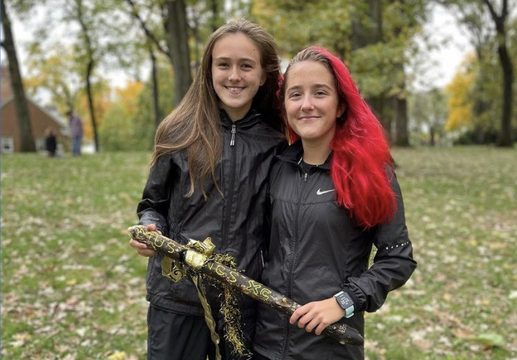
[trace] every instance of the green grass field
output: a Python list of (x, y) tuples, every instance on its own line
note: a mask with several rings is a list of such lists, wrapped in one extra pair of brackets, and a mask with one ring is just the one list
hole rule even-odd
[[(129, 247), (125, 229), (136, 222), (135, 208), (146, 178), (149, 153), (102, 153), (75, 158), (50, 159), (41, 155), (1, 155), (2, 265), (2, 320), (1, 353), (3, 359), (144, 359), (146, 346), (146, 309), (144, 282), (146, 262)], [(419, 267), (404, 288), (391, 293), (382, 310), (366, 316), (366, 355), (371, 359), (517, 359), (517, 254), (515, 247), (517, 235), (517, 151), (483, 147), (393, 150), (398, 166), (397, 172), (405, 200), (407, 222)]]

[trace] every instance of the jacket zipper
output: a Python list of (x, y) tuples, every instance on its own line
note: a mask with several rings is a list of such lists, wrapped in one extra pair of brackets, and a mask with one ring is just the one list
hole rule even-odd
[(223, 201), (225, 202), (225, 210), (223, 214), (223, 224), (222, 239), (223, 243), (228, 244), (228, 239), (227, 239), (231, 222), (231, 213), (232, 201), (234, 192), (236, 161), (235, 139), (236, 137), (236, 125), (232, 124), (231, 132), (230, 147), (231, 155), (230, 184), (228, 189), (228, 193), (226, 197)]
[(230, 146), (232, 146), (232, 148), (235, 144), (236, 125), (234, 124), (232, 124), (231, 135)]
[[(289, 281), (288, 292), (287, 297), (292, 298), (293, 273), (296, 257), (296, 247), (298, 236), (298, 232), (299, 216), (302, 198), (304, 193), (305, 185), (307, 182), (308, 174), (305, 170), (302, 177), (303, 181), (301, 185), (301, 189), (297, 205), (295, 221), (295, 228), (296, 230), (294, 238), (292, 242), (292, 249), (293, 253), (292, 260), (290, 265), (289, 274)], [(283, 358), (287, 357), (286, 356), (288, 341), (290, 334), (290, 329), (289, 316), (286, 320), (286, 334), (283, 346), (282, 357)]]

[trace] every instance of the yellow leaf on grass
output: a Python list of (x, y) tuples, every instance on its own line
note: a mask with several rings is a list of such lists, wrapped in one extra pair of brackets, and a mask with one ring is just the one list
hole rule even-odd
[(110, 355), (109, 355), (107, 359), (110, 360), (125, 360), (126, 358), (126, 353), (121, 351), (117, 351)]

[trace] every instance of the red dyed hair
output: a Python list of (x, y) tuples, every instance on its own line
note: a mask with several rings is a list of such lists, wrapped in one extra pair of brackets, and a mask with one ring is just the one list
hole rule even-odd
[[(292, 60), (284, 75), (283, 91), (290, 68), (293, 64), (303, 61), (313, 61), (321, 63), (328, 68), (333, 75), (340, 103), (345, 105), (346, 110), (342, 117), (337, 120), (336, 131), (330, 145), (333, 154), (331, 164), (331, 175), (336, 191), (338, 204), (348, 209), (355, 220), (361, 225), (367, 228), (389, 221), (393, 216), (396, 210), (395, 196), (390, 184), (386, 168), (393, 165), (388, 143), (385, 137), (382, 126), (360, 94), (345, 64), (336, 56), (329, 51), (321, 47), (311, 46), (299, 52)], [(289, 133), (294, 141), (293, 132), (289, 127)]]

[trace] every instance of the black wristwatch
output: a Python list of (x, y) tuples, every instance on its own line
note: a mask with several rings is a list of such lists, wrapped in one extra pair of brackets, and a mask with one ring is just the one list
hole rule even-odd
[(334, 296), (337, 302), (344, 311), (345, 309), (345, 317), (348, 318), (352, 317), (354, 314), (354, 305), (353, 301), (347, 292), (341, 291), (337, 293)]

